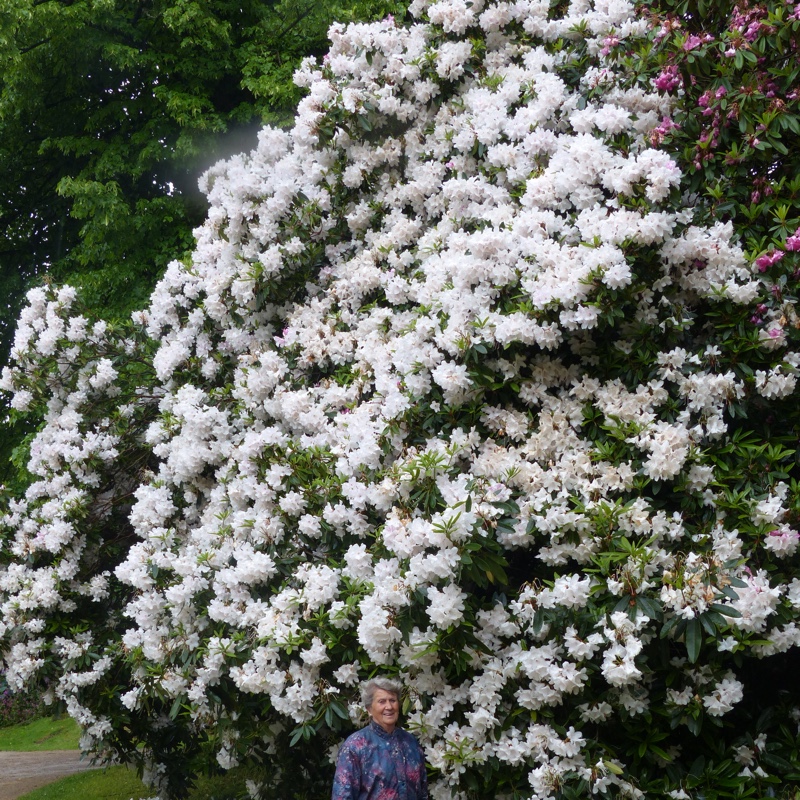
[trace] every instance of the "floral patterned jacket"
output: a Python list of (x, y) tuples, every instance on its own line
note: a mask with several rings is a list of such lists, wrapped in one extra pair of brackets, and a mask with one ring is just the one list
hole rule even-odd
[(388, 733), (379, 725), (372, 720), (368, 726), (350, 736), (339, 750), (331, 800), (428, 800), (427, 777), (423, 752), (415, 736), (397, 727), (392, 733)]

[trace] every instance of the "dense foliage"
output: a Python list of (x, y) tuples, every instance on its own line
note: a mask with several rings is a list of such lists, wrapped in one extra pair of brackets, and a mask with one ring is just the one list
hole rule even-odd
[(788, 668), (799, 643), (796, 284), (800, 260), (796, 149), (798, 16), (792, 4), (735, 5), (645, 15), (624, 2), (564, 3), (415, 0), (407, 27), (394, 20), (335, 28), (327, 57), (305, 63), (296, 80), (308, 89), (291, 130), (264, 129), (254, 152), (213, 167), (203, 179), (211, 207), (191, 257), (171, 264), (144, 311), (122, 326), (88, 320), (72, 289), (44, 287), (30, 292), (3, 382), (16, 413), (45, 413), (47, 423), (31, 447), (32, 487), (7, 503), (0, 613), (8, 679), (21, 686), (43, 678), (84, 728), (85, 747), (141, 764), (164, 796), (179, 796), (202, 763), (275, 765), (263, 797), (324, 796), (331, 751), (360, 716), (354, 685), (377, 670), (400, 674), (407, 684), (406, 721), (426, 748), (435, 798), (760, 797), (798, 789), (799, 698)]
[[(25, 291), (47, 272), (54, 280), (79, 286), (86, 303), (107, 319), (127, 318), (132, 310), (141, 308), (170, 260), (193, 248), (192, 229), (202, 222), (208, 207), (196, 184), (200, 173), (220, 158), (254, 146), (258, 127), (266, 120), (289, 120), (299, 94), (290, 77), (303, 57), (327, 50), (327, 29), (332, 21), (380, 17), (403, 6), (390, 0), (248, 0), (244, 2), (176, 0), (47, 0), (3, 0), (0, 4), (0, 220), (3, 231), (0, 248), (0, 360), (5, 363)], [(24, 426), (9, 430), (4, 419), (0, 423), (0, 480), (9, 481), (15, 472), (6, 468), (11, 450), (25, 434)]]
[(40, 716), (44, 713), (46, 708), (42, 696), (37, 692), (13, 692), (8, 686), (3, 675), (0, 673), (0, 728), (27, 722)]

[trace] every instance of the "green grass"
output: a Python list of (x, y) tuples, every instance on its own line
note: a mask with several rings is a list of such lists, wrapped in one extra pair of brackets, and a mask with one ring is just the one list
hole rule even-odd
[[(149, 797), (153, 794), (137, 777), (135, 772), (123, 766), (117, 766), (76, 773), (27, 794), (19, 800), (138, 800)], [(40, 718), (31, 722), (0, 729), (0, 750), (11, 751), (79, 750), (79, 728), (73, 720), (66, 718)], [(246, 777), (252, 777), (242, 769), (234, 769), (213, 778), (200, 778), (190, 794), (190, 800), (223, 800), (240, 796), (244, 790)]]
[(30, 722), (0, 729), (0, 751), (79, 750), (79, 729), (77, 725), (71, 718), (65, 717), (56, 719), (45, 717)]
[(150, 793), (133, 772), (122, 766), (118, 766), (75, 774), (62, 779), (22, 796), (21, 800), (136, 800), (149, 797)]
[(21, 800), (136, 800), (149, 797), (150, 793), (133, 772), (122, 766), (106, 768), (75, 774), (62, 779), (22, 796)]
[[(74, 774), (24, 795), (18, 800), (139, 800), (150, 797), (152, 793), (136, 776), (135, 772), (123, 766), (117, 766)], [(213, 778), (201, 778), (189, 795), (189, 800), (223, 800), (239, 797), (245, 788), (245, 777), (233, 770), (227, 774)]]

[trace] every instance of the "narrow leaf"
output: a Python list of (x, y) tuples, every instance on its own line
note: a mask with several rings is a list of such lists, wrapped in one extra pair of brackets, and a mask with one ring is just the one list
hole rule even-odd
[(696, 618), (688, 621), (685, 636), (688, 658), (691, 663), (696, 663), (698, 657), (700, 652), (702, 641), (702, 627), (700, 621)]

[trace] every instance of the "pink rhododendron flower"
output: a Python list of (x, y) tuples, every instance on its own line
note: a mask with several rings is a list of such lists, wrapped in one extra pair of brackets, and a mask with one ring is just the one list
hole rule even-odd
[(774, 250), (757, 258), (755, 264), (760, 272), (765, 272), (768, 268), (772, 266), (783, 258), (785, 254), (784, 251), (778, 250)]
[(800, 251), (800, 228), (798, 228), (792, 236), (788, 237), (786, 241), (784, 246), (787, 251)]

